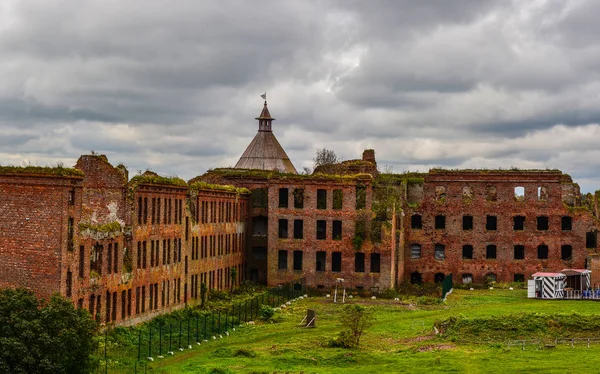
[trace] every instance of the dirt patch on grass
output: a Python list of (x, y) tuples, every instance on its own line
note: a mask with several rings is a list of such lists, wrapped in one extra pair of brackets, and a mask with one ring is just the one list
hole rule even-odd
[(418, 347), (415, 350), (418, 352), (427, 352), (435, 350), (442, 350), (453, 349), (454, 347), (453, 345), (441, 344), (437, 345), (426, 345)]

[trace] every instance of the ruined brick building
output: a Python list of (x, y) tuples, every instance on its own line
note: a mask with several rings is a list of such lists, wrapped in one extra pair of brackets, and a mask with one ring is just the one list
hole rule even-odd
[(331, 288), (339, 277), (352, 289), (379, 290), (396, 287), (401, 282), (435, 282), (452, 272), (455, 282), (522, 281), (537, 271), (587, 267), (593, 271), (592, 283), (600, 283), (600, 267), (597, 255), (598, 212), (596, 195), (583, 196), (569, 176), (555, 170), (432, 170), (427, 173), (379, 174), (373, 149), (364, 151), (362, 159), (317, 167), (312, 175), (300, 175), (272, 132), (272, 118), (265, 103), (258, 120), (259, 131), (234, 168), (214, 169), (189, 181), (165, 177), (149, 172), (130, 178), (124, 165), (112, 166), (104, 155), (81, 155), (74, 168), (0, 167), (0, 287), (25, 286), (44, 298), (57, 291), (105, 323), (131, 324), (198, 302), (202, 283), (210, 289), (228, 289), (247, 279), (272, 286), (302, 279), (313, 288)]

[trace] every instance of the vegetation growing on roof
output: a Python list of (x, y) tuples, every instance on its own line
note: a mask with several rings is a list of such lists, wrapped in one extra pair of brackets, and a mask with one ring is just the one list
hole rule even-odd
[(334, 181), (341, 182), (361, 180), (371, 180), (374, 178), (369, 174), (363, 173), (351, 175), (345, 175), (323, 174), (319, 173), (311, 175), (285, 173), (274, 171), (251, 169), (216, 168), (218, 169), (209, 170), (205, 175), (217, 175), (226, 178), (237, 178), (273, 180), (304, 180), (308, 181), (312, 180), (321, 181)]
[(189, 189), (193, 191), (202, 190), (213, 190), (230, 192), (240, 194), (249, 194), (251, 193), (249, 189), (240, 187), (237, 187), (230, 185), (213, 184), (201, 181), (197, 181), (199, 182), (194, 182), (189, 185)]
[(83, 177), (84, 175), (83, 171), (77, 169), (64, 167), (62, 164), (58, 164), (55, 166), (36, 166), (32, 165), (22, 166), (0, 166), (0, 174), (30, 174), (49, 175), (65, 177), (74, 176), (79, 177)]
[(500, 168), (496, 169), (488, 169), (484, 168), (478, 169), (454, 169), (434, 168), (430, 169), (429, 174), (443, 173), (532, 173), (530, 172), (539, 173), (544, 173), (563, 174), (559, 169), (522, 169), (515, 167), (513, 167), (509, 169), (504, 169)]
[(154, 173), (145, 173), (143, 174), (134, 176), (130, 181), (130, 185), (135, 185), (136, 187), (139, 185), (145, 184), (166, 185), (182, 187), (186, 187), (189, 185), (184, 180), (180, 178), (175, 176), (171, 177), (166, 177), (158, 175)]

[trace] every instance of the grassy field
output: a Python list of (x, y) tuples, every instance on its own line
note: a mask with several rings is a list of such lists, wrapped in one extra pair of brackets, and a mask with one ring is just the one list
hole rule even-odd
[[(568, 344), (554, 344), (554, 335), (590, 337), (600, 337), (600, 332), (593, 328), (576, 332), (558, 328), (532, 330), (511, 324), (512, 315), (527, 312), (552, 314), (559, 313), (568, 314), (577, 313), (573, 319), (590, 320), (590, 315), (597, 315), (600, 321), (600, 303), (591, 301), (547, 301), (526, 299), (525, 290), (456, 290), (443, 305), (402, 305), (392, 300), (353, 299), (349, 303), (360, 303), (375, 308), (375, 324), (367, 330), (358, 349), (329, 348), (328, 342), (337, 336), (342, 329), (337, 319), (342, 306), (324, 298), (313, 297), (295, 302), (288, 308), (276, 313), (274, 323), (258, 323), (235, 329), (229, 337), (215, 340), (148, 364), (146, 370), (155, 373), (391, 373), (413, 372), (491, 373), (563, 373), (600, 372), (600, 343), (580, 344), (573, 348)], [(493, 317), (501, 317), (507, 331), (485, 331), (486, 321), (469, 330), (458, 330), (440, 337), (433, 332), (433, 323), (452, 316), (487, 321)], [(516, 335), (523, 338), (542, 338), (542, 347), (528, 346), (524, 350), (506, 347), (506, 339)], [(317, 310), (317, 328), (307, 329), (298, 326), (308, 308)]]

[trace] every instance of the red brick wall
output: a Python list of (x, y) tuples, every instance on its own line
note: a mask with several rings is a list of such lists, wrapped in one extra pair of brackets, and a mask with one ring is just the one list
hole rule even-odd
[[(72, 217), (77, 222), (80, 210), (75, 207), (80, 203), (81, 189), (81, 178), (70, 178), (49, 176), (23, 175), (18, 176), (4, 175), (0, 177), (0, 250), (0, 287), (20, 286), (34, 290), (39, 297), (47, 298), (54, 292), (64, 293), (65, 287), (64, 276), (61, 276), (61, 264), (69, 252), (67, 248), (67, 234), (68, 218)], [(76, 205), (69, 205), (69, 191), (76, 190)]]
[[(423, 186), (423, 198), (417, 206), (407, 207), (403, 222), (404, 233), (402, 246), (404, 254), (404, 273), (402, 280), (408, 281), (412, 272), (422, 273), (423, 281), (432, 282), (435, 273), (454, 274), (455, 282), (461, 282), (463, 273), (473, 274), (473, 282), (482, 283), (488, 273), (495, 273), (498, 281), (512, 282), (515, 274), (523, 274), (526, 280), (535, 271), (559, 271), (565, 268), (583, 268), (588, 251), (585, 247), (585, 233), (596, 228), (595, 220), (588, 212), (568, 208), (563, 202), (563, 191), (567, 190), (561, 172), (477, 172), (433, 173), (428, 175)], [(571, 261), (561, 261), (561, 248), (563, 244), (572, 245), (573, 256)], [(513, 228), (513, 219), (515, 215), (525, 216), (525, 230), (516, 232)], [(411, 228), (411, 214), (421, 214), (424, 227), (420, 230)], [(435, 260), (434, 255), (435, 243), (445, 244), (445, 260)], [(549, 216), (549, 229), (545, 231), (537, 229), (537, 216)], [(517, 244), (525, 246), (525, 260), (515, 260), (513, 247)], [(537, 259), (537, 247), (542, 244), (548, 245), (549, 253), (547, 260)], [(434, 228), (435, 215), (445, 215), (447, 228), (439, 230)], [(572, 231), (561, 231), (561, 219), (564, 215), (572, 217)], [(485, 230), (487, 215), (497, 216), (497, 230)], [(467, 244), (473, 245), (473, 260), (462, 259), (462, 247)], [(497, 259), (486, 259), (486, 247), (489, 243), (497, 246)], [(473, 230), (463, 230), (462, 222), (463, 215), (473, 215)], [(422, 246), (420, 259), (412, 259), (410, 247), (414, 242)], [(487, 186), (496, 186), (497, 201), (490, 201), (487, 197)], [(515, 189), (518, 185), (525, 188), (525, 198), (521, 201), (515, 200)], [(545, 202), (538, 199), (538, 189), (541, 185), (548, 189), (548, 198)], [(446, 199), (436, 199), (437, 187), (446, 187)], [(463, 187), (469, 187), (474, 191), (471, 199), (463, 196)]]

